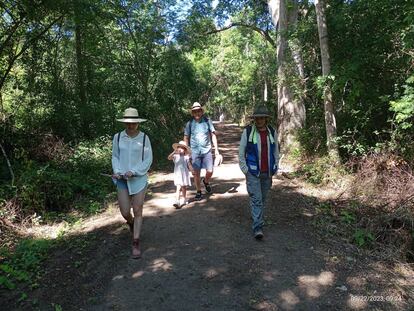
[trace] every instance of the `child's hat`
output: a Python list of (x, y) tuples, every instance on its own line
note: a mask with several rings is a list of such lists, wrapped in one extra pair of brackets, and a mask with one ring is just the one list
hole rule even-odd
[(174, 150), (178, 148), (178, 147), (182, 147), (182, 148), (186, 149), (186, 150), (190, 155), (191, 153), (191, 148), (188, 146), (187, 145), (185, 141), (179, 141), (178, 143), (174, 143), (172, 146)]

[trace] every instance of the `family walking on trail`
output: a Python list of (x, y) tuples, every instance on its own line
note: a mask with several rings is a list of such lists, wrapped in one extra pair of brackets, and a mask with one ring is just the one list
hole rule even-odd
[[(125, 130), (114, 135), (112, 147), (112, 157), (113, 179), (116, 186), (119, 206), (121, 214), (128, 224), (133, 237), (132, 242), (132, 258), (141, 258), (140, 235), (143, 218), (142, 214), (144, 201), (148, 183), (148, 172), (153, 160), (150, 138), (139, 129), (139, 124), (147, 120), (139, 117), (137, 109), (127, 108), (124, 112), (123, 117), (116, 120), (124, 124)], [(216, 131), (211, 120), (204, 115), (204, 110), (200, 103), (196, 102), (191, 107), (191, 119), (185, 126), (183, 140), (172, 145), (174, 150), (167, 158), (174, 162), (174, 183), (176, 187), (176, 197), (173, 205), (177, 210), (188, 204), (187, 191), (191, 184), (191, 172), (193, 176), (196, 190), (195, 201), (200, 201), (203, 197), (201, 187), (202, 183), (206, 193), (212, 193), (210, 182), (213, 174), (214, 166), (220, 165), (223, 159), (218, 147)], [(263, 238), (264, 210), (267, 193), (272, 184), (272, 177), (278, 170), (278, 151), (277, 134), (274, 128), (268, 124), (270, 114), (265, 106), (258, 106), (252, 116), (253, 123), (244, 129), (241, 137), (239, 149), (239, 165), (246, 178), (247, 189), (250, 199), (253, 236), (259, 240)], [(201, 169), (206, 169), (205, 177), (201, 178)]]

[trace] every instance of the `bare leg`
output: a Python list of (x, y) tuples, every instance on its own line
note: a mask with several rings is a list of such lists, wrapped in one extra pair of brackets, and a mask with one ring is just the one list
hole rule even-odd
[(201, 171), (199, 170), (194, 170), (194, 179), (197, 192), (200, 192), (201, 191), (200, 174)]
[(132, 206), (134, 214), (134, 228), (133, 239), (139, 239), (142, 225), (143, 218), (142, 214), (143, 210), (143, 205), (146, 192), (146, 188), (140, 192), (139, 193), (132, 196)]
[(181, 187), (182, 195), (182, 196), (184, 200), (184, 202), (186, 202), (186, 198), (187, 186), (183, 186)]
[(206, 183), (209, 183), (211, 178), (213, 174), (213, 171), (206, 171), (205, 180)]
[(118, 189), (118, 201), (121, 214), (128, 223), (133, 223), (134, 219), (130, 212), (131, 206), (131, 202), (129, 194), (127, 189)]
[(180, 196), (181, 186), (177, 185), (176, 188), (176, 201), (178, 202), (180, 198)]

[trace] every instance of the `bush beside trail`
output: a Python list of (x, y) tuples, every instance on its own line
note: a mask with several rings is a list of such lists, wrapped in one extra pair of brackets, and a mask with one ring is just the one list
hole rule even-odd
[(297, 176), (301, 176), (307, 181), (320, 187), (331, 186), (336, 194), (317, 205), (316, 210), (319, 216), (316, 224), (323, 230), (324, 234), (331, 234), (333, 238), (344, 237), (357, 246), (365, 249), (385, 260), (400, 260), (404, 262), (414, 262), (414, 176), (412, 167), (402, 158), (390, 153), (373, 153), (363, 157), (351, 160), (339, 167), (330, 164), (327, 159), (321, 158), (307, 161), (298, 165)]

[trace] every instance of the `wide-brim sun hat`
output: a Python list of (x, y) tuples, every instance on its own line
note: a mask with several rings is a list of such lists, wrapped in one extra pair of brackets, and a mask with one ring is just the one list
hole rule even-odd
[(194, 102), (191, 108), (192, 111), (197, 110), (203, 109), (202, 105), (198, 102)]
[(147, 119), (140, 118), (138, 113), (137, 109), (133, 108), (128, 108), (124, 111), (123, 118), (119, 119), (117, 119), (117, 121), (125, 123), (139, 123), (147, 121)]
[(184, 142), (186, 141), (179, 141), (178, 143), (174, 143), (172, 146), (172, 147), (175, 151), (178, 147), (181, 147), (187, 150), (188, 153), (191, 154), (191, 148)]
[(265, 106), (260, 106), (256, 107), (253, 113), (250, 117), (252, 118), (259, 117), (270, 117), (269, 111), (267, 107)]

